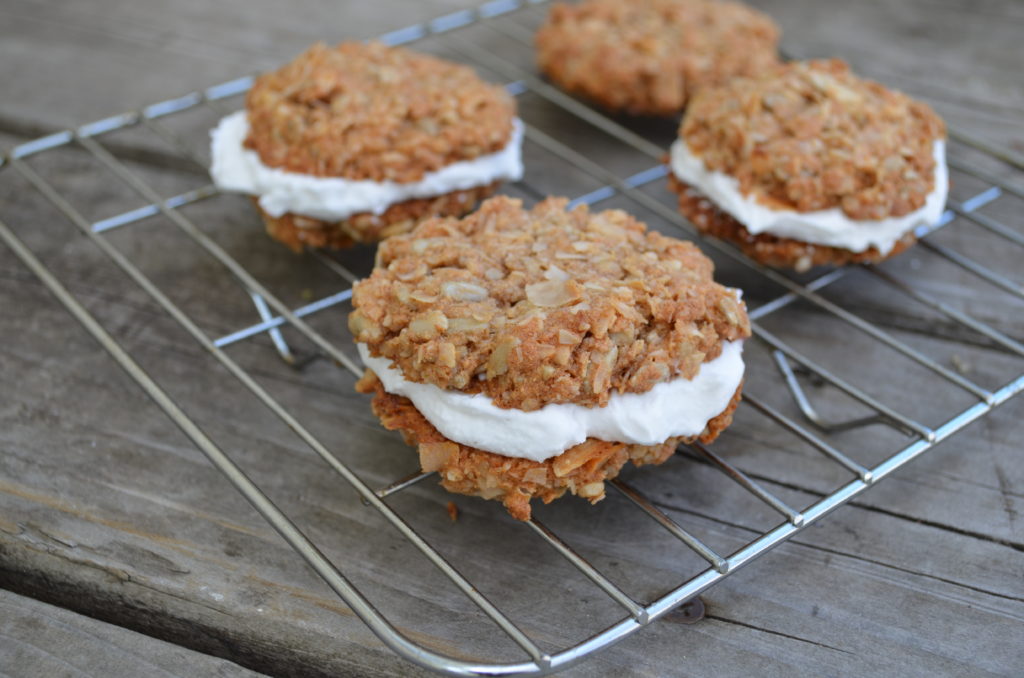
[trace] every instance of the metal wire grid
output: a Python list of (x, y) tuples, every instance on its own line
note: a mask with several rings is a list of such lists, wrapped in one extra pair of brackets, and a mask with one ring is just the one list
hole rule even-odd
[[(230, 345), (267, 332), (282, 358), (292, 363), (294, 357), (279, 328), (289, 324), (326, 355), (360, 377), (360, 367), (302, 319), (351, 299), (351, 287), (298, 308), (289, 308), (178, 209), (219, 194), (212, 184), (164, 199), (99, 141), (105, 133), (143, 126), (172, 145), (183, 157), (203, 162), (161, 119), (201, 105), (226, 113), (223, 100), (247, 91), (253, 78), (247, 77), (18, 145), (0, 160), (0, 165), (24, 177), (246, 388), (297, 435), (445, 575), (529, 657), (515, 663), (473, 662), (443, 655), (407, 639), (180, 408), (1, 220), (0, 239), (9, 247), (282, 536), (377, 635), (399, 655), (422, 666), (453, 675), (541, 675), (561, 669), (637, 631), (868, 489), (871, 485), (1024, 390), (1024, 372), (996, 390), (985, 389), (819, 294), (821, 290), (848, 275), (851, 269), (834, 270), (803, 284), (748, 260), (731, 246), (706, 238), (702, 243), (754, 270), (787, 291), (750, 312), (754, 336), (773, 350), (779, 369), (806, 419), (828, 433), (881, 422), (914, 437), (911, 443), (869, 469), (749, 391), (742, 401), (852, 473), (849, 482), (801, 511), (793, 508), (707, 447), (696, 443), (691, 449), (785, 519), (728, 556), (716, 552), (622, 480), (611, 482), (629, 501), (709, 564), (704, 571), (646, 605), (632, 598), (536, 518), (527, 526), (625, 610), (623, 619), (582, 642), (550, 654), (544, 651), (383, 500), (433, 474), (416, 473), (375, 491), (309, 431), (223, 349)], [(509, 79), (512, 94), (532, 92), (650, 159), (652, 167), (622, 179), (540, 129), (527, 125), (526, 138), (605, 185), (572, 201), (592, 205), (621, 195), (692, 236), (697, 232), (677, 212), (639, 189), (664, 178), (663, 149), (524, 71), (449, 31), (480, 22), (527, 45), (532, 37), (522, 26), (494, 20), (544, 0), (499, 0), (382, 36), (390, 44), (405, 44), (438, 34), (469, 60)], [(978, 401), (937, 427), (930, 427), (891, 408), (787, 344), (757, 322), (797, 301), (804, 301), (907, 357)], [(161, 214), (230, 271), (252, 299), (261, 321), (223, 336), (211, 338), (102, 234)], [(83, 148), (149, 204), (92, 223), (25, 159), (66, 145)], [(990, 185), (963, 203), (951, 202), (938, 224), (919, 230), (920, 246), (1021, 300), (1022, 286), (978, 262), (924, 237), (962, 217), (1015, 246), (1024, 246), (1020, 231), (975, 211), (1007, 194), (1024, 200), (1024, 191), (970, 164), (953, 159), (950, 167)], [(1024, 356), (1024, 346), (1000, 331), (874, 267), (861, 267), (889, 286), (994, 342), (1012, 355)], [(820, 417), (796, 380), (793, 363), (874, 411), (872, 416), (831, 423)], [(1024, 171), (1021, 158), (953, 131), (951, 137)], [(316, 258), (350, 285), (357, 277), (333, 258), (317, 253)]]

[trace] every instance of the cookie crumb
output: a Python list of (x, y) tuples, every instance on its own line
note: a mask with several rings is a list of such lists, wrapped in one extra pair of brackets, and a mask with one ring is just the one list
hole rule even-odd
[(962, 375), (966, 375), (970, 373), (972, 369), (971, 363), (957, 354), (953, 354), (950, 360), (955, 370)]

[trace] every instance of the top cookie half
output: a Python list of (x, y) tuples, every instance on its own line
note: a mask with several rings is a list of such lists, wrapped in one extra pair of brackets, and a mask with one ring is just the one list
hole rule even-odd
[(428, 220), (408, 234), (391, 238), (380, 245), (374, 274), (355, 286), (350, 328), (373, 356), (389, 358), (408, 380), (469, 393), (485, 393), (499, 407), (534, 410), (551, 403), (572, 403), (592, 407), (606, 404), (612, 391), (641, 393), (673, 377), (694, 378), (703, 363), (719, 356), (723, 342), (749, 337), (749, 324), (736, 292), (712, 281), (712, 263), (693, 244), (647, 231), (645, 225), (618, 209), (592, 214), (584, 205), (567, 212), (565, 199), (549, 199), (526, 211), (518, 200), (500, 197), (485, 202), (477, 212), (461, 220), (450, 218)]
[(576, 5), (555, 4), (536, 36), (539, 67), (555, 82), (568, 91), (586, 97), (611, 110), (634, 114), (673, 115), (682, 111), (696, 90), (702, 86), (721, 83), (733, 77), (755, 74), (778, 63), (777, 46), (780, 31), (770, 17), (737, 2), (721, 2), (713, 0), (587, 0)]
[(853, 220), (875, 220), (902, 216), (921, 208), (935, 187), (935, 143), (945, 138), (945, 124), (928, 105), (852, 73), (847, 65), (838, 59), (787, 63), (756, 77), (739, 79), (702, 91), (693, 101), (680, 127), (680, 139), (709, 171), (721, 172), (738, 180), (738, 190), (770, 208), (807, 212), (837, 208)]
[(317, 44), (279, 70), (259, 76), (245, 100), (250, 130), (244, 147), (256, 151), (264, 165), (295, 173), (358, 180), (412, 182), (447, 165), (496, 152), (508, 144), (512, 131), (516, 105), (502, 87), (483, 82), (470, 68), (416, 52), (375, 43), (350, 42), (333, 47)]

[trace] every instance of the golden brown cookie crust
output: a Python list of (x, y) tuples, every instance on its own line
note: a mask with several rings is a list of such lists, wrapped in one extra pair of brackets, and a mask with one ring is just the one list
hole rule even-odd
[(244, 146), (257, 152), (265, 165), (308, 175), (362, 180), (412, 182), (447, 165), (496, 152), (505, 147), (511, 138), (515, 103), (502, 87), (483, 82), (470, 68), (426, 55), (377, 43), (348, 42), (332, 48), (318, 43), (279, 70), (259, 76), (245, 99), (250, 130)]
[(264, 220), (268, 234), (297, 252), (306, 247), (315, 248), (342, 249), (351, 247), (356, 243), (375, 243), (392, 236), (408, 232), (418, 223), (427, 218), (438, 216), (461, 216), (470, 212), (481, 201), (494, 193), (501, 182), (495, 182), (488, 185), (456, 191), (433, 198), (412, 199), (393, 205), (380, 215), (369, 213), (358, 213), (338, 222), (329, 222), (290, 213), (274, 218), (259, 206), (258, 198), (252, 199)]
[(670, 175), (670, 186), (678, 195), (679, 209), (701, 232), (735, 244), (748, 256), (758, 262), (772, 267), (791, 268), (799, 272), (803, 272), (815, 266), (829, 265), (838, 266), (861, 263), (877, 263), (901, 253), (917, 241), (913, 231), (907, 233), (884, 255), (875, 247), (859, 252), (780, 237), (765, 233), (754, 235), (732, 216), (718, 208), (696, 189)]
[(374, 274), (355, 285), (349, 325), (357, 341), (364, 343), (373, 356), (390, 358), (407, 380), (490, 397), (497, 406), (531, 411), (550, 403), (572, 403), (588, 406), (606, 405), (611, 392), (644, 393), (657, 384), (678, 377), (692, 379), (703, 363), (719, 356), (723, 342), (747, 338), (751, 332), (744, 307), (732, 290), (712, 281), (712, 263), (694, 245), (647, 230), (646, 226), (621, 210), (592, 213), (583, 205), (566, 212), (566, 200), (551, 198), (526, 211), (519, 200), (500, 196), (486, 201), (477, 212), (463, 219), (430, 219), (408, 234), (391, 237), (379, 246)]
[(681, 112), (696, 89), (743, 75), (752, 75), (778, 63), (777, 48), (779, 29), (769, 17), (738, 2), (721, 2), (709, 0), (588, 0), (575, 5), (555, 4), (536, 36), (539, 67), (556, 83), (568, 91), (590, 99), (611, 110), (635, 114), (672, 115)]
[(922, 207), (934, 187), (934, 143), (945, 136), (945, 125), (929, 106), (851, 73), (847, 65), (838, 59), (788, 63), (758, 77), (739, 79), (701, 91), (689, 105), (679, 133), (691, 151), (702, 159), (706, 168), (736, 177), (741, 192), (772, 208), (808, 212), (838, 207), (853, 220), (873, 220), (902, 216)]
[(422, 471), (438, 472), (443, 486), (451, 492), (500, 500), (515, 519), (528, 520), (531, 514), (530, 500), (537, 498), (548, 504), (568, 491), (595, 503), (605, 497), (604, 481), (616, 477), (627, 460), (636, 465), (660, 464), (673, 454), (678, 445), (696, 440), (709, 444), (731, 423), (733, 414), (740, 401), (742, 384), (738, 388), (726, 409), (709, 421), (700, 436), (671, 438), (660, 445), (645, 446), (603, 441), (591, 438), (557, 456), (542, 462), (499, 455), (456, 443), (444, 437), (415, 407), (407, 398), (387, 393), (373, 371), (367, 370), (356, 389), (363, 393), (373, 393), (372, 408), (387, 430), (399, 430), (408, 444), (418, 449)]

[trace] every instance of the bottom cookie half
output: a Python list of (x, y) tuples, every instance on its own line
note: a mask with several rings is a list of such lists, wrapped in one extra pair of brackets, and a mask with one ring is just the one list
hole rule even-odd
[(443, 436), (416, 408), (408, 398), (387, 393), (374, 373), (368, 369), (355, 388), (362, 393), (373, 393), (372, 408), (386, 429), (400, 431), (408, 444), (418, 449), (422, 471), (438, 472), (443, 486), (451, 492), (500, 500), (515, 519), (528, 520), (531, 515), (530, 500), (537, 498), (548, 504), (568, 491), (595, 503), (605, 497), (604, 481), (616, 477), (626, 462), (631, 460), (635, 465), (660, 464), (672, 455), (679, 444), (698, 440), (709, 444), (728, 426), (741, 397), (742, 383), (737, 389), (726, 409), (709, 421), (704, 431), (698, 436), (670, 438), (660, 445), (646, 446), (589, 439), (544, 462), (499, 455), (456, 443)]
[(861, 252), (779, 237), (765, 233), (755, 235), (750, 233), (744, 225), (709, 201), (703, 194), (670, 174), (669, 179), (672, 190), (678, 194), (679, 211), (697, 227), (701, 232), (735, 244), (748, 256), (758, 262), (772, 267), (791, 268), (799, 272), (804, 272), (815, 266), (827, 265), (838, 266), (861, 263), (876, 263), (899, 254), (914, 244), (917, 240), (912, 231), (905, 234), (886, 255), (873, 247)]
[(257, 198), (253, 199), (264, 220), (268, 234), (297, 252), (306, 247), (317, 248), (342, 249), (350, 247), (357, 243), (374, 243), (395, 235), (407, 232), (424, 219), (436, 216), (461, 216), (472, 211), (480, 201), (493, 194), (501, 182), (495, 182), (488, 185), (455, 191), (437, 197), (407, 200), (393, 205), (381, 214), (359, 213), (340, 221), (331, 222), (289, 213), (276, 217), (271, 216), (260, 207)]

